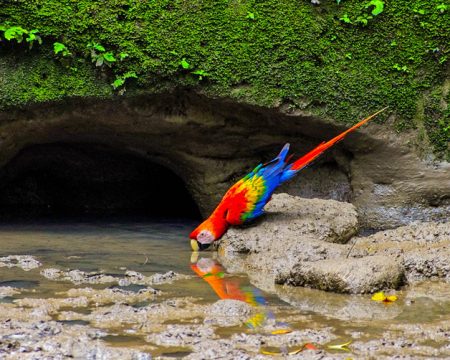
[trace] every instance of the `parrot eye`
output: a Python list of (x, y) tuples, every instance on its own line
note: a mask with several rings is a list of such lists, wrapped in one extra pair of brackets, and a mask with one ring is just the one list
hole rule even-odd
[(215, 240), (213, 235), (210, 231), (206, 230), (202, 230), (198, 235), (197, 237), (197, 241), (202, 244), (210, 244)]

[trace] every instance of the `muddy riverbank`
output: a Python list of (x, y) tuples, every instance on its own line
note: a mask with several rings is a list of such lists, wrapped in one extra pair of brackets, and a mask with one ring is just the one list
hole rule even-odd
[[(6, 244), (0, 256), (23, 266), (0, 267), (0, 357), (8, 359), (42, 359), (51, 357), (143, 359), (158, 358), (216, 359), (249, 359), (282, 358), (305, 359), (390, 358), (400, 354), (409, 358), (450, 357), (450, 300), (450, 285), (442, 280), (418, 282), (391, 293), (398, 295), (398, 301), (388, 304), (373, 301), (370, 294), (360, 295), (336, 294), (307, 288), (276, 285), (251, 272), (246, 277), (238, 262), (220, 264), (214, 252), (191, 258), (185, 236), (192, 223), (140, 224), (111, 224), (34, 225), (2, 227), (0, 232)], [(346, 348), (332, 348), (352, 341)], [(350, 246), (327, 242), (328, 245)], [(38, 266), (28, 269), (30, 263)]]

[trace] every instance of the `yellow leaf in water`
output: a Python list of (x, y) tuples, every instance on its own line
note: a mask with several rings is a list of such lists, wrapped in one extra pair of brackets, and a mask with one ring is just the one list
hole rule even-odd
[(290, 333), (293, 331), (290, 329), (278, 329), (273, 331), (272, 330), (271, 334), (276, 335), (281, 334), (285, 334)]
[(384, 301), (391, 302), (393, 302), (397, 300), (398, 298), (398, 297), (394, 295), (390, 295), (389, 297), (388, 295)]
[(347, 342), (342, 344), (331, 345), (327, 346), (328, 349), (337, 350), (350, 351), (350, 348), (349, 350), (348, 345), (350, 345), (352, 341), (351, 340)]
[(263, 350), (261, 350), (261, 353), (265, 355), (280, 355), (281, 353), (274, 352)]
[(387, 296), (383, 293), (385, 292), (378, 292), (374, 294), (371, 299), (375, 301), (386, 302), (386, 303), (395, 302), (398, 298), (398, 297), (394, 295)]
[(383, 293), (385, 292), (378, 292), (374, 294), (371, 299), (375, 301), (384, 301), (386, 298), (385, 294)]

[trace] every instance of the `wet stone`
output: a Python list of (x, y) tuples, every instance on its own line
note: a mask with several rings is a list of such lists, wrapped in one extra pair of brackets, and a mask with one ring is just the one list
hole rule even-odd
[(20, 289), (15, 288), (8, 286), (0, 286), (0, 299), (6, 297), (10, 297), (18, 294), (21, 292)]
[(342, 293), (372, 293), (384, 289), (395, 289), (403, 284), (404, 275), (401, 263), (392, 258), (380, 256), (369, 256), (364, 258), (334, 259), (300, 263), (297, 265), (286, 274), (279, 274), (275, 281), (279, 284), (286, 284), (300, 286), (313, 287), (317, 289)]
[(248, 304), (242, 301), (227, 299), (223, 300), (219, 300), (210, 306), (206, 310), (205, 324), (221, 326), (221, 327), (234, 326), (242, 325), (251, 315), (255, 309)]
[(11, 255), (4, 257), (0, 257), (0, 267), (9, 267), (7, 268), (17, 267), (22, 269), (28, 271), (38, 268), (42, 265), (36, 258), (30, 255)]
[(22, 359), (27, 360), (76, 358), (74, 359), (116, 359), (133, 360), (140, 359), (151, 360), (151, 355), (137, 350), (118, 347), (113, 347), (108, 345), (99, 338), (105, 336), (97, 330), (84, 326), (76, 325), (69, 326), (58, 323), (54, 321), (42, 322), (33, 322), (12, 320), (7, 323), (0, 323), (0, 358), (5, 359)]
[(159, 333), (155, 333), (147, 336), (147, 341), (163, 346), (186, 346), (193, 345), (197, 344), (206, 339), (211, 339), (216, 337), (213, 328), (209, 326), (201, 325), (169, 325), (165, 330)]
[(382, 231), (366, 237), (355, 237), (346, 243), (358, 228), (356, 213), (352, 205), (329, 200), (303, 199), (284, 194), (276, 194), (266, 207), (267, 215), (253, 226), (231, 228), (219, 243), (219, 258), (229, 271), (244, 272), (251, 278), (253, 283), (269, 291), (273, 291), (273, 283), (303, 286), (329, 291), (348, 293), (369, 293), (380, 290), (396, 289), (405, 284), (409, 284), (426, 279), (443, 279), (450, 282), (450, 226), (443, 222), (416, 223), (391, 230)]
[(164, 284), (183, 279), (189, 278), (189, 276), (169, 271), (163, 274), (158, 273), (150, 276), (146, 276), (138, 272), (129, 270), (125, 272), (123, 277), (107, 275), (100, 272), (85, 272), (77, 269), (66, 271), (54, 268), (48, 268), (41, 270), (41, 275), (50, 280), (57, 281), (69, 281), (75, 284), (107, 284), (114, 283), (120, 286), (128, 286), (132, 284), (139, 285), (149, 285)]

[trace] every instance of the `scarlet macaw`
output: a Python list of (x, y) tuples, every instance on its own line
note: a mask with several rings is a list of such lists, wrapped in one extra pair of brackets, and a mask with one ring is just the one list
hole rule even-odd
[(191, 246), (194, 251), (203, 250), (207, 248), (215, 241), (221, 238), (230, 225), (241, 225), (250, 221), (262, 215), (264, 206), (270, 201), (272, 194), (279, 185), (295, 176), (295, 174), (310, 163), (326, 150), (341, 140), (348, 134), (364, 124), (386, 109), (386, 107), (368, 117), (327, 142), (323, 142), (311, 151), (292, 163), (288, 164), (290, 157), (287, 157), (289, 149), (289, 144), (285, 144), (283, 148), (276, 158), (265, 164), (260, 164), (252, 171), (232, 186), (226, 193), (219, 204), (210, 216), (193, 231), (190, 233)]

